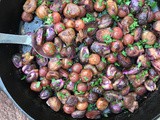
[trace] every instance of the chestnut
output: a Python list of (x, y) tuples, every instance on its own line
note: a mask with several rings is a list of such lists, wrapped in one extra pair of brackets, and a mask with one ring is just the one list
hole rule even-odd
[[(46, 17), (47, 15), (48, 17), (48, 13), (49, 9), (45, 4), (41, 4), (36, 10), (36, 14), (38, 17), (38, 18), (42, 19)], [(33, 0), (31, 1), (35, 1), (35, 2), (37, 1)], [(37, 4), (36, 2), (35, 4)]]
[(48, 71), (48, 73), (46, 75), (46, 79), (50, 80), (54, 78), (55, 79), (59, 79), (60, 77), (59, 73), (56, 71)]
[(31, 13), (35, 11), (37, 7), (37, 2), (34, 0), (26, 0), (25, 4), (23, 6), (23, 10), (27, 13)]
[(79, 74), (75, 72), (71, 72), (69, 76), (70, 81), (75, 82), (77, 82), (79, 79)]
[(63, 109), (64, 112), (68, 114), (72, 114), (75, 110), (75, 107), (74, 106), (70, 106), (66, 104), (64, 104)]
[(89, 62), (91, 65), (95, 65), (99, 64), (99, 63), (101, 60), (99, 55), (97, 54), (91, 54), (89, 57)]
[(56, 23), (54, 26), (54, 29), (57, 34), (63, 31), (64, 29), (65, 31), (65, 27), (64, 23), (58, 22), (60, 23)]
[(100, 117), (100, 111), (98, 110), (91, 110), (93, 111), (89, 111), (86, 113), (86, 117), (89, 119), (100, 119), (101, 115)]
[(67, 100), (71, 94), (68, 90), (64, 89), (60, 90), (58, 93), (57, 91), (57, 96), (59, 100), (60, 100), (62, 104), (65, 104)]
[(52, 109), (57, 112), (59, 111), (61, 107), (61, 103), (59, 99), (56, 97), (52, 97), (48, 99), (46, 103), (47, 103), (48, 106)]
[(116, 41), (111, 43), (111, 48), (112, 52), (118, 52), (122, 51), (124, 47), (122, 42), (120, 40), (116, 40)]
[(79, 83), (77, 86), (77, 90), (80, 92), (86, 92), (87, 90), (87, 84), (85, 83)]
[(130, 44), (133, 44), (134, 42), (134, 37), (130, 34), (126, 34), (125, 36), (124, 34), (123, 41), (124, 45), (126, 45), (126, 46)]
[(82, 111), (87, 109), (88, 105), (88, 102), (78, 102), (78, 104), (76, 106), (77, 109)]
[(65, 24), (66, 28), (74, 28), (75, 26), (75, 22), (72, 20), (67, 20), (67, 22)]
[(54, 25), (55, 24), (60, 22), (61, 20), (61, 15), (57, 12), (53, 12), (52, 14), (53, 20)]
[(61, 68), (62, 64), (61, 60), (58, 58), (55, 57), (49, 60), (51, 61), (48, 62), (48, 66), (49, 70), (53, 70), (51, 71), (57, 70)]
[(107, 57), (107, 61), (112, 64), (116, 62), (117, 60), (117, 56), (112, 53), (109, 54), (105, 57)]
[(82, 30), (83, 28), (84, 30), (85, 25), (84, 21), (81, 19), (77, 19), (79, 20), (75, 20), (75, 29), (78, 31)]
[(51, 56), (55, 54), (55, 48), (54, 43), (50, 42), (46, 42), (43, 46), (42, 49), (45, 54), (49, 56)]
[(48, 80), (45, 78), (44, 77), (41, 81), (41, 85), (42, 87), (46, 87), (50, 85), (50, 80)]
[(115, 39), (121, 39), (123, 36), (123, 32), (121, 28), (119, 27), (115, 27), (114, 26), (113, 31), (112, 37)]
[(98, 12), (102, 12), (105, 8), (106, 7), (104, 1), (98, 0), (94, 3), (94, 9)]
[(71, 59), (67, 58), (63, 58), (62, 61), (62, 68), (64, 69), (68, 69), (72, 66), (73, 62)]
[(32, 82), (30, 88), (32, 91), (39, 92), (42, 90), (41, 82), (37, 81), (33, 81), (35, 82)]
[(45, 77), (48, 71), (48, 68), (46, 67), (41, 67), (39, 70), (39, 76), (41, 77)]
[(91, 70), (89, 69), (83, 69), (80, 74), (80, 75), (82, 82), (89, 82), (92, 78), (93, 74)]
[(97, 108), (102, 111), (106, 109), (107, 108), (109, 103), (108, 102), (107, 100), (102, 97), (101, 97), (97, 100), (96, 104)]
[(153, 45), (156, 41), (156, 37), (154, 33), (150, 31), (146, 30), (147, 31), (143, 31), (142, 36), (142, 40), (146, 40), (146, 44), (151, 45)]
[(73, 64), (71, 68), (73, 72), (80, 73), (83, 67), (82, 66), (80, 63), (77, 63)]

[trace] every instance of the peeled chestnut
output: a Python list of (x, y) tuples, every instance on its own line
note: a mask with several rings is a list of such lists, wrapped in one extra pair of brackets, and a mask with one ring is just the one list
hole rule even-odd
[(71, 69), (72, 69), (73, 72), (80, 73), (82, 69), (82, 65), (80, 63), (76, 63), (74, 64), (73, 64)]
[(99, 55), (97, 54), (91, 54), (89, 57), (89, 63), (93, 65), (95, 65), (99, 64), (99, 63), (101, 60)]
[(63, 108), (64, 112), (68, 114), (72, 114), (75, 110), (75, 107), (74, 106), (70, 106), (66, 104), (63, 106)]
[(106, 109), (107, 108), (109, 103), (108, 104), (107, 100), (102, 97), (98, 99), (96, 103), (97, 108), (102, 111)]
[(122, 51), (123, 47), (124, 48), (123, 44), (120, 40), (116, 40), (116, 41), (111, 43), (111, 50), (114, 52), (118, 52)]
[(89, 82), (91, 79), (93, 75), (92, 71), (89, 69), (83, 69), (80, 74), (80, 75), (82, 82)]
[(88, 106), (88, 102), (78, 102), (77, 106), (75, 107), (79, 110), (86, 110)]
[(75, 72), (71, 72), (69, 76), (70, 81), (75, 82), (77, 82), (79, 79), (79, 74)]
[(51, 42), (47, 42), (43, 45), (42, 49), (45, 54), (49, 56), (56, 54), (55, 53), (55, 47), (53, 43)]
[(33, 81), (35, 82), (32, 82), (30, 88), (32, 91), (39, 92), (42, 90), (41, 82), (37, 81)]
[(61, 107), (61, 103), (59, 99), (56, 97), (52, 97), (48, 99), (46, 103), (47, 103), (48, 106), (52, 109), (57, 112), (58, 111), (59, 111)]

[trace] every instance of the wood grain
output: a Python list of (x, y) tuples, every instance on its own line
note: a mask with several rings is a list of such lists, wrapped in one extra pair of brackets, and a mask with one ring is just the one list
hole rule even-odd
[(4, 92), (0, 91), (0, 120), (30, 120), (16, 107), (15, 106), (13, 103), (7, 96)]

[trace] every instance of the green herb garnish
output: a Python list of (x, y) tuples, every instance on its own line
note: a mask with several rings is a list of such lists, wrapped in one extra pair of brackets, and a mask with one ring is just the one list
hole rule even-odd
[(117, 57), (118, 53), (115, 52), (113, 53), (114, 57)]
[(85, 76), (83, 77), (85, 81), (86, 81), (90, 80)]
[(119, 63), (115, 62), (114, 65), (119, 67), (121, 65)]
[(138, 4), (141, 8), (143, 4), (142, 1), (139, 1)]
[(110, 35), (105, 35), (103, 36), (102, 36), (104, 41), (107, 45), (117, 40), (112, 39)]
[(85, 58), (89, 58), (89, 54), (84, 54), (83, 57)]
[(97, 78), (99, 79), (91, 83), (92, 88), (93, 87), (98, 86), (102, 83), (102, 78)]
[(134, 29), (139, 26), (139, 25), (137, 20), (133, 22), (130, 26), (130, 31), (136, 30)]
[(157, 7), (158, 3), (156, 1), (152, 1), (148, 0), (145, 2), (153, 9), (155, 9)]
[(132, 50), (134, 50), (133, 45), (129, 44), (128, 43), (128, 47)]
[(36, 88), (40, 87), (41, 82), (39, 80), (36, 84)]
[(25, 74), (21, 79), (21, 80), (25, 80), (26, 78)]
[(87, 31), (88, 32), (94, 31), (96, 29), (94, 28), (88, 28)]
[(71, 66), (73, 63), (71, 62), (67, 62), (67, 64)]
[(102, 56), (101, 60), (103, 63), (107, 63), (106, 59), (103, 57)]
[(142, 63), (140, 62), (138, 62), (138, 66), (136, 67), (140, 68), (142, 65)]
[(123, 56), (127, 57), (126, 51), (122, 50), (124, 51), (121, 52)]
[(81, 19), (86, 23), (88, 23), (96, 20), (96, 18), (91, 14), (87, 13), (86, 15), (87, 16)]
[(48, 17), (47, 15), (43, 20), (45, 25), (51, 25), (53, 22), (53, 17), (51, 16)]
[(43, 2), (43, 0), (38, 0), (37, 2), (37, 6), (40, 6)]

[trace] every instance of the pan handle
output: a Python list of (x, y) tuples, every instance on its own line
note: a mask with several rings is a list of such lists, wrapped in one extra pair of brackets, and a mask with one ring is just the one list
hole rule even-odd
[(2, 90), (10, 99), (11, 97), (6, 88), (0, 76), (0, 90)]

